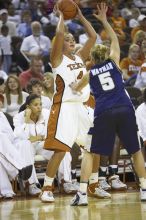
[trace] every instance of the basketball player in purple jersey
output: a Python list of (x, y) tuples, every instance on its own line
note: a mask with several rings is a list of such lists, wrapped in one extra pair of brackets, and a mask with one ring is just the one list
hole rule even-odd
[(102, 45), (95, 45), (91, 51), (91, 57), (93, 64), (94, 64), (89, 73), (85, 75), (78, 83), (70, 84), (74, 92), (82, 92), (82, 90), (89, 82), (91, 90), (94, 96), (96, 103), (94, 113), (94, 126), (90, 129), (89, 134), (91, 140), (84, 157), (82, 162), (81, 171), (80, 190), (74, 197), (71, 202), (71, 205), (75, 206), (78, 205), (88, 205), (87, 192), (87, 186), (88, 180), (91, 174), (93, 162), (93, 158), (94, 154), (98, 155), (99, 162), (100, 160), (100, 155), (111, 155), (114, 145), (115, 138), (116, 134), (117, 134), (123, 143), (129, 154), (131, 154), (133, 158), (135, 169), (139, 178), (140, 186), (140, 197), (142, 201), (145, 200), (146, 202), (146, 174), (144, 166), (144, 160), (141, 151), (138, 139), (137, 132), (137, 128), (134, 108), (124, 88), (121, 69), (120, 71), (119, 67), (120, 53), (120, 49), (118, 39), (114, 31), (109, 23), (108, 24), (106, 13), (108, 8), (104, 2), (97, 6), (98, 14), (95, 14), (95, 16), (103, 25), (106, 32), (108, 33), (111, 40), (110, 54), (107, 59), (107, 48)]

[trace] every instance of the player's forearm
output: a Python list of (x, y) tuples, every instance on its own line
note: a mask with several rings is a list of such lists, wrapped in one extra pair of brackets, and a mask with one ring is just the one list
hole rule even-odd
[(76, 89), (77, 91), (81, 91), (89, 82), (89, 74), (84, 75), (83, 77), (78, 83), (76, 87)]
[(65, 30), (64, 25), (64, 19), (62, 14), (60, 14), (59, 19), (59, 20), (56, 30), (56, 34), (64, 34)]
[(117, 42), (118, 40), (117, 36), (115, 32), (112, 27), (107, 20), (102, 20), (104, 21), (101, 21), (103, 25), (105, 30), (109, 37), (110, 37), (111, 41)]
[(89, 37), (95, 39), (96, 40), (97, 35), (94, 29), (90, 23), (91, 22), (88, 22), (84, 16), (81, 16), (80, 21), (83, 25), (85, 29), (85, 30)]

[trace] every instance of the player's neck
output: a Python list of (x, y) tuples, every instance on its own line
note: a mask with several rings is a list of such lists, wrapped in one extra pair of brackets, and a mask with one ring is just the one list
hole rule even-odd
[(74, 54), (71, 54), (64, 52), (64, 55), (73, 60), (75, 60), (75, 58)]

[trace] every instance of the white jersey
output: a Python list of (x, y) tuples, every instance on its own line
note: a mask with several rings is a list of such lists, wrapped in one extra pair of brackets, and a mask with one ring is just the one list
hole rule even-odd
[(54, 103), (63, 102), (86, 102), (89, 98), (90, 92), (90, 88), (88, 84), (84, 89), (82, 89), (82, 94), (73, 94), (71, 87), (70, 89), (70, 84), (77, 81), (83, 77), (86, 73), (86, 68), (82, 60), (79, 56), (75, 55), (75, 59), (74, 60), (67, 57), (68, 56), (63, 55), (63, 59), (61, 63), (57, 68), (53, 68), (53, 73), (55, 74), (56, 78), (56, 85), (54, 99)]

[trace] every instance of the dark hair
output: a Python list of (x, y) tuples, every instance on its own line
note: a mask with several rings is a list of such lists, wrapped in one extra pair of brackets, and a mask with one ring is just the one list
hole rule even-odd
[(6, 31), (6, 30), (9, 31), (9, 29), (7, 25), (2, 25), (1, 30), (1, 32)]
[(143, 92), (143, 100), (146, 104), (146, 87)]
[(4, 84), (5, 81), (4, 80), (1, 76), (0, 78), (0, 85)]
[(4, 102), (4, 97), (1, 93), (0, 96), (0, 102), (1, 100), (3, 104)]
[(27, 85), (26, 90), (30, 95), (32, 92), (32, 87), (36, 85), (39, 85), (43, 87), (42, 82), (39, 80), (34, 78), (33, 77)]
[(27, 107), (27, 105), (30, 105), (34, 99), (39, 98), (41, 98), (39, 96), (35, 94), (30, 94), (32, 95), (27, 96), (25, 103), (20, 107), (19, 112), (20, 112), (24, 111)]

